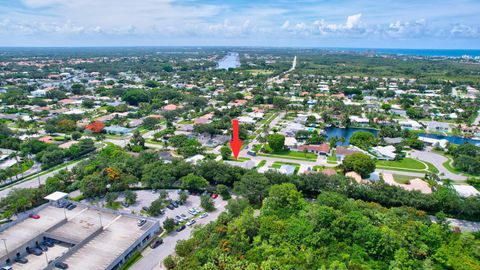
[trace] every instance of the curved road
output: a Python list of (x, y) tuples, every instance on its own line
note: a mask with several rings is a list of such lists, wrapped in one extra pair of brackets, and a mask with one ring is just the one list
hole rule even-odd
[(443, 163), (449, 160), (449, 159), (439, 154), (433, 152), (425, 151), (412, 151), (411, 153), (411, 157), (416, 158), (420, 160), (426, 161), (431, 163), (439, 170), (439, 174), (440, 178), (445, 179), (450, 179), (454, 181), (464, 181), (468, 178), (462, 175), (455, 174), (451, 172), (443, 166)]

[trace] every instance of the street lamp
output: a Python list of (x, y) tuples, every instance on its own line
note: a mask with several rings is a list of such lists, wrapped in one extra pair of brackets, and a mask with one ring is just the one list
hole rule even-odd
[(6, 252), (7, 257), (10, 262), (10, 258), (6, 243), (6, 239), (3, 238), (2, 240), (4, 243), (4, 245)]
[(102, 220), (102, 218), (101, 213), (98, 213), (101, 227), (103, 227)]
[(44, 252), (46, 260), (47, 265), (48, 267), (49, 262), (47, 254), (47, 252)]

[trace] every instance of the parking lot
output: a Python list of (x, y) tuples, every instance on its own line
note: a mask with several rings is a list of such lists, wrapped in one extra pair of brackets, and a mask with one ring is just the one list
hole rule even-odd
[(15, 263), (11, 266), (16, 270), (39, 269), (44, 269), (47, 265), (47, 261), (51, 261), (67, 252), (69, 248), (68, 245), (62, 244), (56, 244), (52, 247), (48, 248), (48, 250), (41, 255), (37, 256), (32, 253), (24, 258), (28, 259), (28, 263), (24, 264), (19, 263)]
[[(158, 199), (160, 195), (160, 190), (155, 192), (151, 190), (137, 190), (139, 191), (134, 191), (137, 195), (137, 199), (136, 203), (127, 207), (123, 207), (117, 211), (119, 211), (127, 213), (131, 213), (139, 215), (146, 215), (145, 211), (142, 211), (142, 208), (146, 207), (148, 208), (154, 200)], [(163, 225), (163, 221), (167, 218), (175, 218), (175, 216), (185, 215), (189, 219), (193, 216), (188, 213), (188, 209), (195, 207), (197, 209), (203, 211), (203, 210), (200, 206), (200, 196), (196, 195), (189, 195), (189, 196), (185, 204), (181, 205), (177, 208), (171, 210), (167, 208), (164, 208), (165, 214), (154, 217), (159, 220), (161, 226)], [(166, 190), (168, 194), (168, 198), (174, 201), (179, 199), (178, 190)], [(123, 194), (119, 194), (117, 201), (123, 202), (124, 198)], [(105, 207), (105, 203), (102, 199), (99, 203), (99, 206)], [(214, 201), (221, 200), (220, 196)], [(84, 202), (89, 203), (88, 200)]]

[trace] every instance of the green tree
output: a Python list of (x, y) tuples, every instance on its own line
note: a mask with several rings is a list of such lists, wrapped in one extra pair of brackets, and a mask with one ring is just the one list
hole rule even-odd
[(125, 202), (127, 202), (129, 204), (135, 204), (137, 199), (137, 194), (134, 192), (130, 190), (126, 190), (124, 193), (125, 198)]
[(208, 181), (204, 178), (200, 176), (195, 175), (191, 173), (181, 178), (181, 185), (183, 189), (194, 190), (200, 190), (206, 188), (208, 185)]
[(227, 160), (231, 157), (232, 153), (232, 152), (229, 146), (224, 145), (224, 146), (221, 147), (220, 152), (223, 160)]
[(306, 204), (302, 195), (297, 189), (294, 184), (288, 183), (282, 183), (284, 184), (275, 185), (271, 186), (269, 190), (269, 196), (265, 199), (263, 208), (265, 214), (275, 214), (281, 216), (287, 216), (297, 212), (304, 208)]
[(179, 202), (180, 200), (181, 204), (185, 204), (188, 199), (189, 195), (188, 197), (188, 193), (182, 190), (179, 195)]
[(283, 150), (284, 149), (285, 137), (283, 135), (275, 133), (276, 134), (271, 134), (267, 136), (267, 140), (268, 144), (274, 152), (279, 152)]
[(374, 172), (376, 165), (374, 160), (367, 155), (362, 153), (355, 153), (344, 158), (343, 165), (346, 171), (354, 171), (358, 173), (364, 178), (368, 178), (372, 172)]
[(175, 224), (173, 218), (166, 218), (163, 223), (163, 227), (165, 231), (169, 232), (173, 231), (174, 227), (175, 229)]
[(376, 145), (376, 139), (374, 135), (372, 133), (363, 131), (356, 131), (358, 132), (354, 132), (349, 141), (350, 143), (351, 144), (359, 147), (363, 149), (367, 149), (372, 146)]
[(246, 197), (251, 203), (259, 205), (268, 193), (268, 189), (270, 185), (269, 180), (263, 175), (253, 171), (249, 171), (242, 176), (240, 180), (234, 183), (234, 189), (237, 193)]
[(214, 201), (213, 200), (210, 196), (206, 195), (202, 195), (200, 199), (201, 199), (200, 205), (205, 211), (210, 212), (214, 211), (215, 209)]
[(216, 192), (223, 198), (221, 199), (227, 200), (231, 198), (229, 191), (227, 186), (222, 184), (218, 184), (216, 187)]
[(107, 203), (107, 205), (112, 206), (114, 202), (115, 202), (118, 197), (118, 194), (115, 192), (107, 192), (107, 194), (105, 196), (105, 200)]

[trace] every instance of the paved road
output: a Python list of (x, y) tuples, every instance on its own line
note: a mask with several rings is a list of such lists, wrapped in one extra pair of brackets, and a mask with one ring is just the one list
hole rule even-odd
[[(142, 253), (143, 258), (140, 260), (129, 269), (133, 270), (144, 270), (161, 269), (165, 269), (162, 263), (165, 258), (175, 252), (175, 247), (178, 240), (184, 240), (190, 238), (193, 227), (187, 227), (186, 229), (180, 232), (173, 232), (167, 236), (163, 237), (164, 243), (156, 249), (152, 249), (148, 248)], [(197, 219), (197, 224), (206, 224), (217, 219), (220, 214), (224, 211), (227, 201), (217, 200), (215, 202), (216, 210), (203, 219)]]
[(65, 169), (70, 170), (78, 163), (83, 160), (83, 159), (68, 165), (68, 166), (57, 169), (45, 174), (38, 177), (34, 177), (27, 180), (19, 183), (19, 182), (15, 183), (8, 187), (1, 190), (0, 193), (0, 198), (2, 198), (6, 196), (12, 189), (21, 188), (37, 188), (39, 185), (39, 180), (41, 184), (45, 183), (46, 179), (54, 175), (58, 172)]
[(461, 175), (455, 174), (446, 169), (443, 165), (444, 162), (448, 161), (448, 158), (436, 153), (428, 151), (412, 151), (411, 153), (411, 157), (415, 158), (432, 163), (438, 169), (440, 173), (439, 174), (440, 178), (445, 179), (450, 179), (454, 181), (463, 181), (467, 179), (465, 176)]

